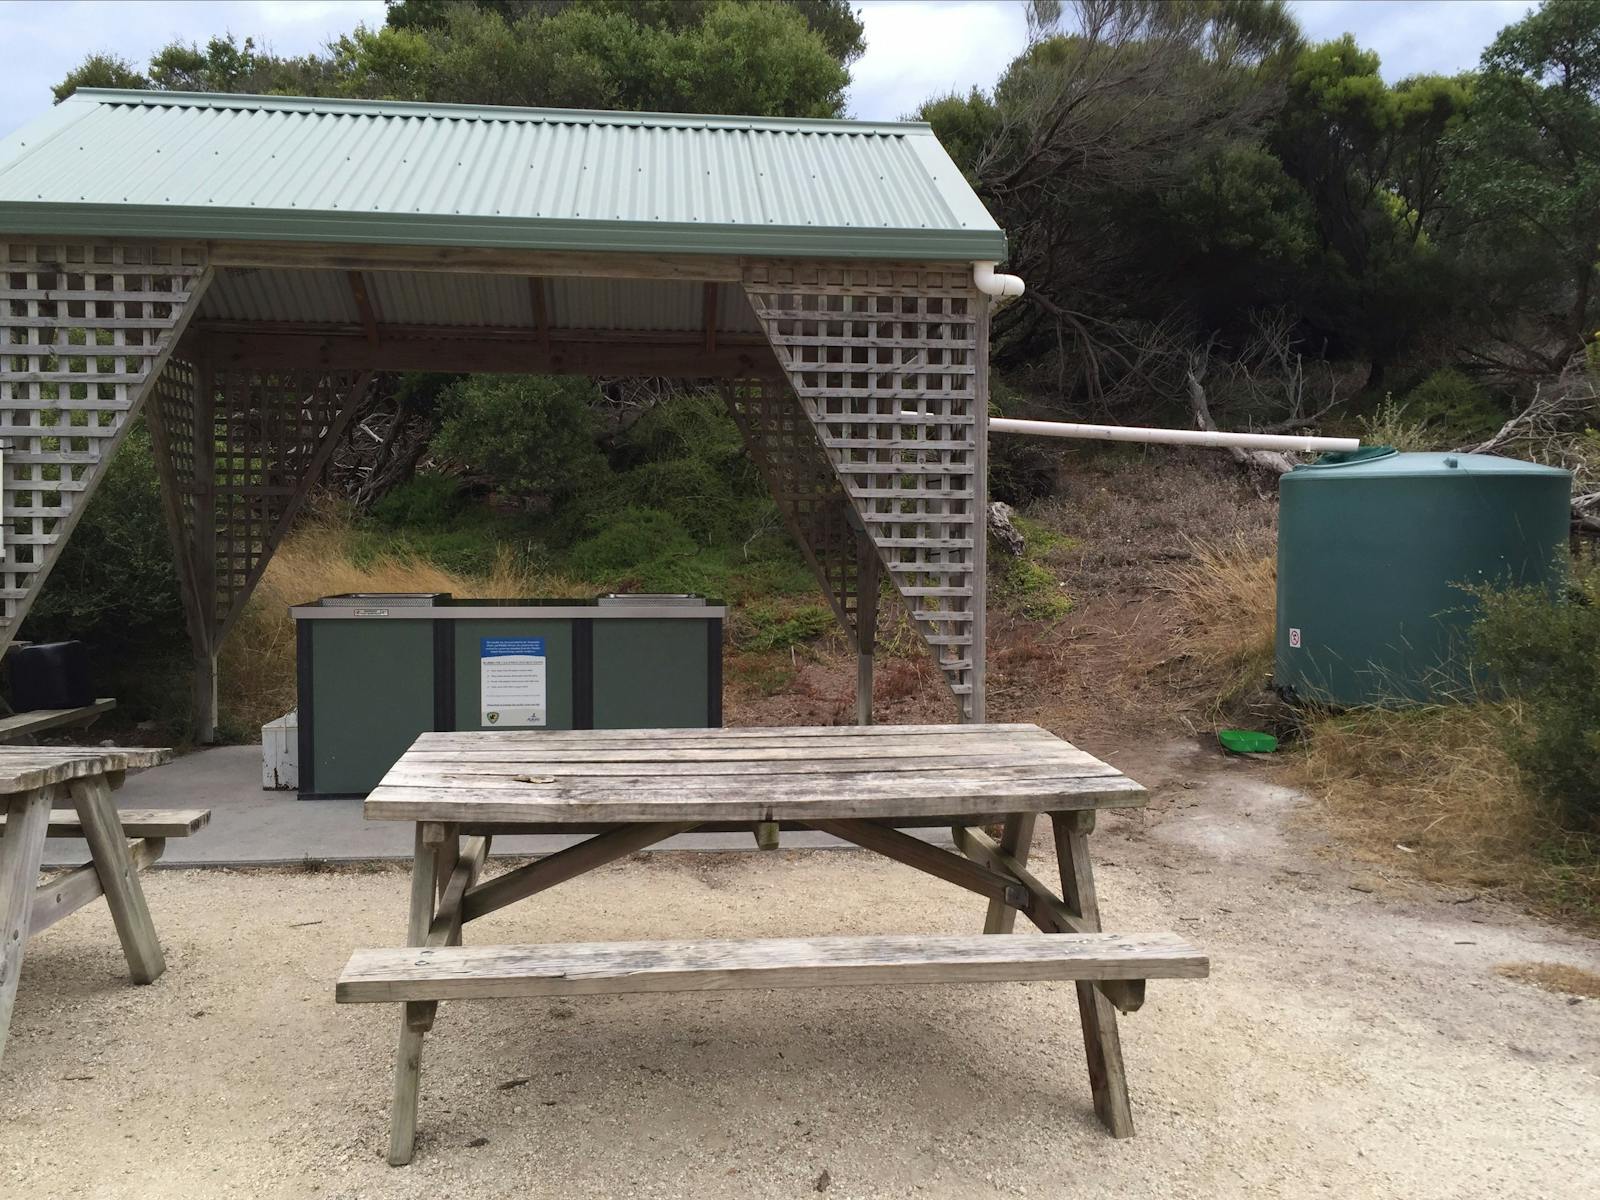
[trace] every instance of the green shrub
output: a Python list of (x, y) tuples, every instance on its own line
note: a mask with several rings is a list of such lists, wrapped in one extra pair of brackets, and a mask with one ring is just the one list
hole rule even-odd
[(663, 586), (664, 579), (686, 579), (699, 574), (691, 566), (701, 556), (701, 548), (669, 513), (647, 509), (626, 509), (611, 516), (596, 534), (577, 543), (566, 554), (566, 565), (579, 576), (605, 586), (653, 591), (696, 591), (697, 587)]
[(741, 649), (757, 652), (790, 649), (819, 637), (834, 627), (834, 617), (832, 611), (820, 605), (787, 606), (769, 603), (759, 603), (748, 606), (741, 614), (735, 641)]
[(1530, 787), (1550, 806), (1552, 814), (1565, 830), (1584, 835), (1600, 835), (1600, 565), (1573, 571), (1567, 586), (1554, 596), (1542, 587), (1527, 587), (1477, 591), (1483, 609), (1473, 629), (1479, 658), (1509, 697), (1522, 703), (1524, 721), (1506, 729), (1508, 749)]
[(1011, 518), (1013, 525), (1024, 538), (1024, 549), (1021, 557), (1002, 552), (991, 557), (997, 569), (990, 585), (993, 593), (1001, 602), (1031, 619), (1043, 621), (1061, 620), (1073, 610), (1073, 602), (1065, 592), (1055, 572), (1045, 561), (1053, 551), (1070, 548), (1074, 540), (1015, 512)]
[(467, 507), (458, 479), (435, 471), (418, 475), (397, 486), (377, 501), (372, 510), (372, 519), (383, 528), (413, 530), (447, 530), (460, 519)]
[(584, 379), (531, 376), (470, 376), (446, 388), (439, 398), (443, 421), (431, 444), (436, 453), (462, 463), (487, 476), (500, 492), (549, 507), (579, 493), (595, 476), (605, 474), (606, 463), (595, 442), (597, 427), (592, 405), (598, 394), (594, 384)]
[(1482, 387), (1458, 370), (1446, 367), (1435, 371), (1404, 396), (1402, 406), (1408, 419), (1422, 427), (1428, 438), (1436, 447), (1447, 448), (1480, 441), (1495, 432), (1507, 416)]
[[(185, 621), (148, 431), (141, 420), (128, 432), (18, 634), (28, 640), (81, 639), (97, 649), (114, 649), (149, 640), (176, 646), (185, 644)], [(97, 666), (106, 657), (97, 654)]]

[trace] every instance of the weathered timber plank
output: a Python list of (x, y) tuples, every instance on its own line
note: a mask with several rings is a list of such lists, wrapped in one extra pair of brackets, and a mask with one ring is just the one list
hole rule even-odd
[(876, 764), (869, 757), (848, 760), (798, 759), (676, 763), (639, 761), (616, 763), (589, 760), (581, 763), (554, 762), (532, 759), (509, 762), (422, 762), (404, 759), (389, 770), (381, 782), (386, 785), (434, 787), (458, 784), (482, 788), (542, 786), (616, 780), (618, 790), (657, 790), (670, 786), (725, 788), (740, 780), (754, 780), (759, 787), (792, 785), (816, 790), (863, 776), (912, 784), (925, 779), (964, 779), (976, 785), (995, 780), (1053, 777), (1095, 777), (1116, 774), (1114, 769), (1091, 758), (1060, 755), (1026, 759), (1020, 763), (1015, 757), (987, 756), (970, 759), (886, 759)]
[(811, 827), (992, 899), (1019, 905), (1027, 899), (1020, 885), (1000, 874), (891, 827), (867, 821), (843, 821), (813, 820)]
[(51, 799), (41, 788), (0, 798), (10, 818), (10, 827), (6, 836), (0, 839), (0, 1060), (3, 1056), (8, 1029), (26, 948)]
[(943, 736), (960, 737), (992, 735), (998, 733), (1033, 733), (1060, 740), (1035, 724), (992, 724), (875, 725), (867, 727), (849, 726), (799, 726), (743, 727), (714, 730), (682, 728), (589, 731), (585, 730), (424, 732), (414, 744), (418, 748), (435, 746), (446, 747), (490, 739), (514, 743), (610, 742), (626, 740), (651, 743), (681, 739), (714, 739), (720, 742), (750, 737), (784, 739), (819, 737), (873, 738), (906, 738), (920, 736)]
[(214, 267), (235, 267), (438, 272), (530, 276), (574, 276), (603, 278), (674, 279), (696, 281), (737, 282), (743, 278), (743, 261), (734, 256), (583, 252), (447, 246), (394, 246), (272, 242), (215, 241), (208, 243), (209, 261)]
[(1020, 755), (1014, 749), (1005, 753), (981, 743), (945, 751), (932, 747), (884, 747), (881, 753), (872, 753), (871, 747), (784, 747), (675, 750), (537, 751), (530, 748), (513, 753), (506, 750), (410, 751), (396, 765), (415, 773), (435, 769), (488, 774), (526, 772), (535, 765), (541, 772), (578, 774), (614, 767), (617, 774), (637, 774), (646, 771), (690, 774), (720, 770), (751, 771), (767, 767), (772, 774), (798, 770), (858, 772), (867, 764), (883, 771), (915, 771), (945, 767), (974, 768), (1030, 765), (1105, 765), (1087, 753), (1070, 747), (1041, 746)]
[[(414, 1153), (423, 1033), (415, 1006), (407, 1004), (401, 1012), (392, 1096), (390, 1140), (388, 1160), (391, 1165), (406, 1165)], [(434, 911), (436, 870), (435, 842), (428, 839), (441, 831), (419, 822), (414, 832), (414, 854), (408, 922), (408, 948), (406, 954), (420, 953), (428, 935)]]
[(953, 841), (961, 851), (999, 873), (1016, 880), (1027, 893), (1027, 904), (1017, 906), (1043, 933), (1081, 933), (1094, 932), (1093, 928), (1070, 911), (1036, 876), (1032, 875), (1016, 857), (1004, 851), (983, 832), (969, 827), (954, 827), (951, 831)]
[[(124, 835), (130, 838), (149, 838), (164, 839), (190, 836), (208, 824), (211, 810), (167, 810), (127, 809), (117, 811)], [(48, 837), (82, 837), (83, 826), (75, 811), (67, 809), (53, 809), (49, 815)], [(0, 832), (5, 829), (5, 814), (0, 812)]]
[(96, 774), (154, 766), (171, 760), (171, 750), (149, 748), (0, 746), (0, 794), (28, 791)]
[(462, 921), (462, 903), (465, 896), (476, 882), (488, 855), (491, 839), (487, 834), (465, 838), (461, 846), (455, 866), (442, 890), (437, 911), (431, 923), (427, 939), (428, 946), (445, 946), (459, 944)]
[[(104, 894), (97, 870), (92, 862), (73, 869), (41, 886), (36, 890), (29, 927), (29, 935), (41, 932)], [(157, 835), (132, 842), (129, 846), (129, 858), (134, 871), (143, 871), (160, 858), (164, 850), (165, 840)]]
[(364, 813), (370, 819), (459, 821), (465, 823), (684, 821), (803, 821), (840, 818), (893, 820), (923, 816), (944, 816), (958, 819), (1018, 812), (1110, 807), (1138, 807), (1147, 802), (1143, 787), (1109, 769), (1107, 774), (1015, 780), (990, 780), (984, 785), (969, 779), (892, 781), (867, 777), (830, 777), (826, 789), (770, 784), (696, 793), (683, 786), (622, 794), (612, 787), (550, 787), (529, 785), (521, 790), (466, 787), (379, 787), (365, 800)]
[(1006, 938), (958, 935), (902, 935), (721, 941), (679, 941), (357, 950), (336, 984), (336, 1000), (341, 1003), (506, 998), (561, 995), (829, 986), (1107, 979), (1202, 978), (1209, 972), (1206, 956), (1175, 934), (1020, 935)]
[[(1080, 982), (1076, 988), (1088, 1070), (1096, 1114), (1115, 1138), (1133, 1137), (1134, 1130), (1128, 1084), (1114, 1005), (1110, 997), (1096, 987)], [(1051, 816), (1065, 904), (1091, 928), (1100, 929), (1100, 917), (1087, 840), (1095, 825), (1094, 813), (1053, 812)]]
[(111, 787), (103, 775), (73, 780), (67, 785), (83, 828), (82, 835), (88, 846), (129, 967), (130, 976), (134, 983), (148, 984), (165, 972), (165, 958), (111, 796)]
[(479, 771), (469, 764), (459, 771), (447, 763), (408, 765), (402, 760), (385, 777), (379, 787), (464, 788), (483, 791), (508, 790), (532, 796), (604, 794), (633, 798), (678, 795), (688, 787), (717, 798), (730, 793), (778, 798), (811, 795), (817, 792), (913, 793), (922, 787), (964, 791), (1041, 781), (1126, 778), (1107, 764), (1073, 760), (974, 767), (961, 764), (934, 764), (915, 769), (879, 769), (868, 759), (819, 774), (805, 772), (797, 761), (772, 771), (759, 770), (757, 762), (736, 764), (744, 769), (726, 773), (717, 769), (658, 772), (651, 763), (625, 764), (620, 774), (595, 763), (593, 770), (544, 770), (537, 761)]
[[(1025, 863), (1030, 853), (1037, 813), (1011, 813), (1005, 818), (999, 847), (1019, 866)], [(992, 900), (986, 913), (984, 932), (988, 934), (1010, 934), (1014, 930), (1016, 909), (998, 900)]]
[[(117, 702), (111, 698), (99, 698), (89, 705), (64, 709), (40, 709), (0, 718), (0, 742), (8, 742), (16, 738), (28, 736), (51, 729), (82, 723), (89, 724), (99, 716), (115, 707)], [(28, 539), (12, 536), (7, 539), (11, 545), (26, 544)], [(47, 431), (39, 428), (28, 431), (30, 436), (39, 436)], [(8, 460), (15, 463), (17, 455), (8, 455)], [(38, 543), (44, 543), (47, 539), (39, 538)]]
[(512, 870), (466, 891), (461, 908), (461, 921), (470, 921), (682, 832), (695, 828), (692, 821), (625, 825)]

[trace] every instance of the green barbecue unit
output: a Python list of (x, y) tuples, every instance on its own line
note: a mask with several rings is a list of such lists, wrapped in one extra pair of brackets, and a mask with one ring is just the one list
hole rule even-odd
[(1467, 587), (1505, 584), (1555, 586), (1568, 537), (1571, 478), (1567, 471), (1493, 455), (1398, 452), (1390, 447), (1369, 447), (1330, 455), (1286, 473), (1280, 483), (1275, 687), (1293, 700), (1339, 707), (1437, 702), (1468, 697), (1483, 680), (1473, 678), (1468, 640), (1475, 604)]
[(297, 631), (299, 795), (303, 798), (366, 795), (421, 732), (509, 729), (538, 730), (719, 727), (722, 723), (721, 629), (726, 608), (702, 597), (677, 595), (608, 595), (592, 601), (454, 599), (447, 593), (341, 594), (291, 608)]

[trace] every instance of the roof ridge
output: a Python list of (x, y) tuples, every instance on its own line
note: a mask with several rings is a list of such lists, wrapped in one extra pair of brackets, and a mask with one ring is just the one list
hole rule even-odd
[(668, 128), (716, 128), (785, 131), (807, 131), (837, 135), (934, 136), (927, 122), (866, 121), (842, 118), (776, 117), (730, 114), (703, 114), (621, 110), (593, 110), (322, 97), (119, 89), (79, 88), (67, 100), (103, 104), (123, 104), (193, 108), (238, 109), (425, 117), (449, 119)]

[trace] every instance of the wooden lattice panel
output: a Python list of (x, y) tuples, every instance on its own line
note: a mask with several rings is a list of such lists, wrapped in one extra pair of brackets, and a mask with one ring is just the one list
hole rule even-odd
[[(751, 379), (724, 386), (725, 399), (749, 451), (771, 493), (788, 528), (819, 581), (837, 617), (856, 646), (862, 646), (858, 624), (858, 523), (852, 520), (851, 503), (819, 443), (810, 421), (785, 382), (774, 379)], [(872, 634), (869, 629), (866, 643), (870, 647)]]
[(986, 317), (966, 264), (921, 267), (872, 264), (754, 263), (746, 270), (745, 289), (806, 416), (924, 641), (928, 644), (965, 716), (981, 718), (983, 473), (979, 322)]
[(214, 650), (244, 604), (328, 458), (370, 377), (365, 372), (301, 369), (267, 372), (220, 369), (173, 359), (157, 389), (157, 447), (170, 493), (169, 506), (182, 548), (182, 571), (200, 606), (206, 641)]
[(11, 641), (83, 510), (210, 279), (203, 248), (185, 245), (23, 241), (0, 238), (0, 444), (3, 448), (4, 547), (0, 565), (0, 647)]

